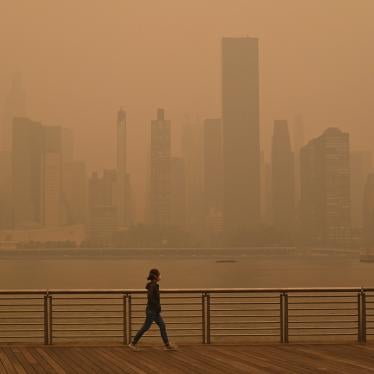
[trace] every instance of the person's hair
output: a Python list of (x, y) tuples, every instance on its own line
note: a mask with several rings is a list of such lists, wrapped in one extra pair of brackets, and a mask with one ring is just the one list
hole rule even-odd
[(160, 273), (158, 269), (151, 269), (148, 276), (147, 280), (155, 280), (159, 277)]

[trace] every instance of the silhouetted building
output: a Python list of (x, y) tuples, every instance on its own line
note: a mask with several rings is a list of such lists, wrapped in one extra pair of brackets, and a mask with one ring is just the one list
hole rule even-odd
[(206, 226), (216, 233), (223, 228), (223, 170), (222, 147), (222, 121), (219, 119), (206, 119), (204, 123), (204, 185), (203, 189), (204, 193), (205, 213)]
[(122, 108), (118, 111), (117, 118), (117, 165), (118, 187), (118, 220), (119, 225), (123, 227), (128, 226), (128, 205), (127, 207), (128, 199), (128, 193), (127, 189), (129, 181), (129, 177), (127, 171), (127, 133), (126, 116), (126, 112)]
[(0, 115), (0, 176), (0, 229), (8, 229), (13, 226), (12, 187), (12, 123), (14, 118), (17, 117), (25, 116), (25, 96), (22, 89), (21, 78), (19, 74), (14, 74), (10, 91), (5, 98), (5, 102)]
[(12, 125), (14, 118), (19, 117), (25, 117), (25, 95), (22, 88), (21, 78), (20, 74), (14, 74), (12, 81), (12, 85), (8, 95), (5, 100), (4, 109), (2, 115), (2, 125), (0, 134), (1, 136), (1, 150), (6, 151), (11, 151), (12, 139)]
[(149, 208), (149, 223), (156, 225), (169, 225), (171, 222), (171, 125), (170, 121), (165, 119), (163, 109), (158, 109), (157, 114), (157, 119), (151, 121), (151, 140), (150, 163)]
[(301, 190), (300, 183), (300, 153), (301, 149), (305, 144), (305, 129), (303, 117), (300, 114), (295, 117), (293, 125), (293, 146), (295, 166), (294, 168), (295, 172), (294, 171), (295, 177), (295, 212), (296, 220), (299, 221), (300, 211), (300, 188)]
[(186, 221), (186, 188), (185, 167), (183, 158), (171, 158), (171, 224), (180, 228), (185, 229)]
[(42, 191), (44, 178), (42, 165), (44, 161), (43, 155), (44, 145), (44, 136), (42, 124), (30, 120), (26, 118), (15, 118), (13, 122), (12, 149), (12, 180), (13, 202), (13, 223), (15, 228), (38, 226), (42, 225), (43, 221), (42, 198)]
[(0, 183), (0, 230), (12, 228), (13, 224), (12, 219), (12, 182), (11, 177), (12, 173), (11, 168), (11, 152), (7, 151), (0, 151), (0, 176), (1, 174)]
[(374, 245), (374, 172), (368, 175), (365, 185), (363, 201), (363, 207), (362, 205), (363, 211), (363, 241), (365, 246), (372, 249)]
[(116, 172), (113, 170), (104, 170), (103, 174), (100, 178), (97, 173), (93, 173), (89, 181), (89, 217), (88, 238), (91, 245), (102, 246), (110, 246), (112, 243), (114, 233), (117, 229), (117, 209), (115, 205), (116, 198), (115, 193), (117, 187)]
[(62, 154), (63, 162), (70, 162), (74, 161), (74, 149), (75, 151), (74, 135), (73, 130), (69, 128), (62, 128)]
[(182, 129), (182, 155), (185, 165), (186, 191), (186, 224), (187, 230), (195, 236), (200, 236), (203, 229), (204, 215), (203, 192), (203, 128), (201, 122), (197, 117), (192, 121), (188, 115)]
[(264, 152), (261, 152), (261, 221), (266, 224), (270, 225), (272, 221), (272, 205), (271, 184), (271, 167), (270, 163), (265, 160), (265, 156)]
[(42, 214), (43, 212), (42, 222), (44, 226), (59, 226), (63, 220), (63, 207), (62, 186), (63, 182), (62, 177), (62, 143), (63, 145), (62, 131), (61, 127), (49, 127), (43, 127), (44, 142), (43, 147), (42, 172), (42, 200)]
[(302, 228), (304, 239), (308, 242), (335, 245), (345, 245), (349, 243), (351, 235), (350, 200), (350, 173), (349, 150), (349, 135), (336, 128), (328, 128), (321, 136), (310, 141), (301, 151), (301, 210)]
[(63, 166), (63, 196), (65, 211), (65, 218), (64, 222), (67, 224), (82, 224), (86, 223), (88, 210), (88, 181), (85, 162), (73, 161), (71, 162), (65, 162)]
[(351, 183), (351, 210), (352, 228), (360, 231), (363, 227), (363, 214), (362, 207), (364, 196), (365, 185), (367, 181), (368, 176), (373, 170), (372, 153), (368, 151), (355, 151), (351, 153), (350, 157)]
[(224, 215), (225, 229), (229, 232), (245, 229), (259, 223), (260, 219), (260, 148), (259, 125), (259, 71), (258, 38), (224, 38), (222, 42), (222, 99), (224, 182)]
[(295, 188), (294, 173), (294, 156), (291, 147), (287, 121), (283, 120), (275, 120), (274, 124), (272, 142), (272, 202), (272, 218), (273, 226), (283, 234), (290, 234), (294, 232), (295, 216), (295, 199), (294, 192)]

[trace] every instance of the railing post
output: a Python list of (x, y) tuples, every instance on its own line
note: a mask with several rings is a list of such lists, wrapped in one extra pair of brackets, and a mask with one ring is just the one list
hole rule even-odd
[(357, 328), (358, 326), (357, 333), (357, 340), (360, 344), (362, 341), (362, 294), (363, 293), (359, 292), (357, 294)]
[(206, 344), (206, 293), (202, 293), (201, 301), (202, 303), (202, 344)]
[(284, 343), (284, 293), (280, 293), (280, 342), (283, 343)]
[(50, 345), (53, 344), (53, 320), (52, 299), (52, 295), (48, 295), (48, 317), (49, 335), (49, 343)]
[(127, 330), (128, 332), (127, 325), (127, 302), (128, 296), (129, 295), (125, 294), (123, 296), (123, 343), (124, 345), (128, 344), (128, 337)]
[(288, 293), (284, 293), (284, 343), (288, 343), (289, 341), (288, 320)]
[(206, 298), (207, 302), (207, 320), (206, 318), (207, 323), (207, 327), (206, 332), (207, 330), (207, 335), (206, 340), (208, 345), (209, 344), (211, 343), (211, 319), (210, 298), (210, 294), (207, 294)]
[(132, 299), (131, 295), (128, 295), (128, 344), (132, 343), (131, 342), (132, 336), (132, 306), (131, 299)]
[(366, 343), (366, 321), (367, 317), (366, 312), (366, 294), (362, 289), (361, 292), (361, 341), (362, 343)]
[(49, 344), (49, 339), (48, 314), (48, 294), (47, 292), (44, 296), (44, 302), (43, 306), (44, 310), (44, 344), (47, 345)]

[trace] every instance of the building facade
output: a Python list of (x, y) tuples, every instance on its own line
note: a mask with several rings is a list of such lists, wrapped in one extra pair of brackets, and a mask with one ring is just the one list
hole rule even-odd
[(273, 225), (280, 233), (288, 236), (294, 232), (295, 218), (295, 194), (294, 171), (294, 156), (291, 147), (288, 125), (287, 121), (283, 120), (274, 121), (272, 144), (272, 179), (272, 221)]
[(222, 105), (223, 139), (224, 189), (224, 222), (225, 230), (229, 232), (246, 229), (259, 223), (260, 219), (260, 143), (259, 120), (259, 54), (258, 39), (245, 37), (246, 38), (224, 38), (222, 42)]
[(310, 141), (301, 151), (301, 216), (303, 237), (306, 242), (327, 245), (349, 245), (351, 237), (350, 185), (349, 135), (336, 128), (328, 128), (321, 136)]

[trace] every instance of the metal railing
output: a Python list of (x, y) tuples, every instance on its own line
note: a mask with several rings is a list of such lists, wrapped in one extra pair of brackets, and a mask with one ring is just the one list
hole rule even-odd
[[(374, 333), (374, 288), (299, 288), (277, 289), (246, 289), (169, 289), (161, 291), (163, 313), (169, 336), (190, 342), (199, 342), (205, 344), (228, 341), (232, 342), (253, 341), (290, 343), (291, 342), (317, 340), (337, 341), (343, 339), (365, 343)], [(146, 302), (146, 290), (0, 290), (0, 342), (34, 342), (48, 344), (64, 342), (78, 342), (89, 341), (129, 343), (143, 322)], [(156, 325), (144, 337), (148, 339), (159, 337)]]

